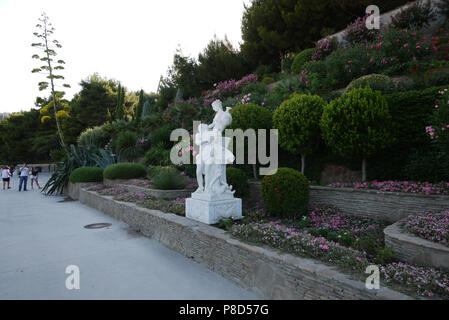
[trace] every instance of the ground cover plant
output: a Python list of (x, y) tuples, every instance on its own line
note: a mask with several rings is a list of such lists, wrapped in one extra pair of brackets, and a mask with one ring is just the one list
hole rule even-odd
[(449, 182), (432, 183), (428, 182), (399, 181), (375, 181), (364, 182), (336, 183), (329, 184), (326, 186), (333, 187), (346, 187), (363, 190), (364, 189), (369, 190), (369, 189), (388, 192), (399, 192), (419, 194), (428, 195), (449, 195)]
[(154, 210), (159, 210), (166, 213), (172, 213), (183, 216), (185, 215), (185, 198), (179, 198), (172, 200), (165, 199), (161, 198), (157, 198), (149, 195), (142, 191), (143, 192), (128, 191), (127, 189), (119, 187), (106, 187), (102, 184), (97, 184), (86, 189), (89, 191), (94, 191), (101, 195), (111, 196), (115, 199), (113, 200), (136, 203), (139, 206)]
[(273, 218), (260, 209), (254, 212), (248, 213), (242, 221), (227, 225), (228, 231), (232, 236), (255, 245), (261, 245), (303, 257), (316, 259), (328, 265), (335, 265), (358, 279), (364, 279), (365, 267), (373, 263), (380, 266), (382, 284), (416, 297), (436, 297), (449, 300), (449, 272), (435, 268), (417, 266), (397, 261), (394, 256), (394, 252), (384, 245), (383, 231), (385, 224), (371, 219), (342, 214), (336, 208), (329, 206), (309, 207), (309, 215), (297, 220)]
[(401, 222), (403, 229), (417, 236), (430, 241), (441, 244), (445, 246), (449, 247), (449, 210), (445, 210), (440, 212), (426, 212), (422, 214), (416, 215), (412, 215), (406, 218)]

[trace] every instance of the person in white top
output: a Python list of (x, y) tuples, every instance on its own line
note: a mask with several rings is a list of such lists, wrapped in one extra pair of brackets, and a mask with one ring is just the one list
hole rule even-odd
[(28, 169), (26, 162), (19, 170), (19, 180), (20, 178), (19, 185), (19, 193), (22, 189), (22, 185), (24, 185), (24, 190), (22, 191), (27, 191), (27, 184), (29, 168)]
[(4, 191), (7, 184), (7, 188), (10, 189), (10, 172), (8, 167), (4, 166), (1, 171), (2, 178), (3, 182), (3, 189)]

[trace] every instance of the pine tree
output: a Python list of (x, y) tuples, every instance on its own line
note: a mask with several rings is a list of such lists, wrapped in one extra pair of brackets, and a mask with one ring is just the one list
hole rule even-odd
[(144, 104), (144, 94), (143, 90), (141, 90), (139, 96), (139, 100), (138, 105), (136, 111), (135, 118), (136, 118), (139, 123), (142, 117), (143, 108)]
[(124, 117), (124, 102), (125, 92), (125, 88), (121, 86), (120, 82), (118, 86), (117, 99), (117, 105), (115, 113), (115, 120), (122, 120)]
[(143, 107), (141, 118), (142, 119), (143, 119), (151, 114), (152, 110), (152, 108), (150, 103), (151, 102), (147, 100), (144, 104)]

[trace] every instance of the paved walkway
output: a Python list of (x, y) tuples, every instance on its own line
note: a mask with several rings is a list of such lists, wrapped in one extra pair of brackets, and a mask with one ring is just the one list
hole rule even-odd
[[(61, 202), (62, 197), (47, 197), (37, 191), (18, 192), (18, 178), (14, 176), (11, 190), (0, 190), (0, 299), (257, 299), (256, 295), (236, 286), (230, 282), (200, 265), (150, 239), (133, 232), (125, 224), (76, 202)], [(68, 265), (77, 265), (80, 270), (80, 290), (68, 290), (65, 285), (68, 274), (64, 273)], [(100, 222), (112, 223), (111, 227), (100, 229), (84, 229), (85, 225)], [(44, 175), (41, 177), (42, 183), (49, 177)]]

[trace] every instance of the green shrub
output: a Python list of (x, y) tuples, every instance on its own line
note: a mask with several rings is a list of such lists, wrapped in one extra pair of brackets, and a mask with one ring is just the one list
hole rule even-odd
[(144, 166), (140, 164), (134, 163), (119, 163), (117, 164), (111, 165), (106, 168), (103, 173), (103, 177), (107, 179), (113, 180), (118, 179), (131, 179), (145, 177), (146, 175), (146, 170)]
[(254, 73), (255, 73), (258, 79), (262, 79), (265, 75), (270, 74), (272, 71), (272, 66), (270, 65), (259, 65), (256, 69)]
[(376, 264), (385, 265), (385, 264), (393, 262), (395, 258), (395, 252), (391, 249), (387, 247), (383, 247), (385, 248), (381, 248), (377, 249), (377, 255), (374, 261)]
[(322, 60), (324, 59), (338, 49), (340, 45), (338, 39), (337, 41), (336, 37), (331, 37), (329, 36), (317, 42), (315, 49), (312, 55), (312, 60)]
[(171, 147), (172, 143), (170, 140), (171, 128), (168, 126), (164, 125), (152, 131), (149, 139), (151, 143), (152, 146), (155, 146), (161, 143), (163, 143), (164, 148), (167, 149)]
[(279, 84), (275, 86), (275, 88), (266, 94), (264, 98), (263, 105), (265, 107), (272, 111), (276, 109), (281, 103), (291, 95), (290, 90)]
[(372, 43), (378, 36), (381, 30), (375, 29), (368, 29), (366, 26), (366, 22), (368, 17), (367, 15), (363, 17), (359, 17), (354, 21), (347, 26), (343, 35), (344, 40), (345, 40), (352, 44), (358, 43), (362, 43), (367, 44)]
[[(272, 119), (272, 114), (267, 108), (251, 103), (242, 104), (232, 108), (230, 112), (232, 116), (232, 122), (231, 129), (240, 129), (244, 131), (251, 129), (257, 130), (258, 129), (271, 129)], [(257, 164), (253, 164), (253, 172), (254, 178), (257, 178), (256, 165)]]
[(396, 84), (391, 78), (385, 75), (379, 74), (371, 74), (369, 75), (363, 76), (350, 82), (345, 91), (348, 92), (355, 88), (363, 88), (369, 86), (371, 89), (380, 91), (384, 94), (391, 93), (395, 91)]
[(237, 168), (233, 168), (231, 167), (226, 169), (227, 184), (232, 185), (234, 191), (236, 191), (234, 195), (239, 198), (245, 197), (249, 194), (249, 190), (248, 179), (246, 173), (242, 170)]
[(319, 61), (312, 61), (308, 62), (303, 65), (303, 70), (307, 72), (309, 74), (317, 74), (320, 78), (324, 79), (327, 75), (327, 66), (325, 61), (317, 60)]
[(150, 180), (152, 184), (155, 189), (166, 190), (173, 190), (184, 189), (187, 183), (186, 177), (182, 175), (178, 170), (172, 167), (163, 167), (158, 170), (156, 175)]
[(136, 159), (141, 153), (140, 147), (138, 146), (137, 141), (139, 137), (137, 133), (132, 131), (125, 131), (118, 134), (118, 137), (115, 146), (117, 152), (121, 158), (130, 161)]
[(251, 82), (244, 86), (241, 91), (242, 94), (248, 94), (248, 93), (260, 95), (262, 96), (262, 95), (266, 94), (267, 90), (266, 85), (265, 85), (261, 83), (257, 83)]
[(431, 21), (435, 20), (435, 12), (433, 7), (430, 1), (419, 0), (399, 12), (391, 17), (391, 26), (396, 29), (406, 29), (419, 30), (426, 26), (429, 26)]
[(326, 85), (332, 89), (336, 89), (343, 88), (349, 84), (352, 80), (368, 74), (376, 72), (376, 67), (370, 61), (371, 57), (367, 55), (368, 49), (362, 45), (358, 44), (348, 48), (341, 48), (332, 53), (325, 61), (327, 74), (326, 75)]
[(379, 150), (384, 149), (392, 143), (393, 138), (391, 126), (391, 118), (387, 102), (380, 92), (373, 91), (370, 87), (354, 89), (326, 105), (320, 123), (323, 137), (329, 147), (342, 156), (350, 158), (358, 158), (362, 159), (362, 179), (366, 181), (366, 159), (376, 154)]
[(148, 166), (163, 166), (168, 165), (171, 163), (170, 158), (170, 150), (166, 150), (164, 149), (164, 145), (161, 141), (159, 144), (151, 148), (150, 149), (145, 155), (144, 160), (144, 164)]
[(311, 154), (313, 150), (317, 147), (320, 137), (320, 130), (319, 123), (324, 107), (326, 103), (323, 99), (316, 95), (294, 95), (292, 98), (282, 103), (280, 107), (273, 113), (273, 121), (274, 125), (279, 131), (279, 138), (281, 147), (294, 154), (301, 154), (302, 163), (300, 171), (304, 174), (306, 155)]
[(94, 167), (82, 167), (75, 169), (70, 175), (69, 180), (71, 183), (92, 182), (99, 182), (103, 181), (103, 170), (102, 168)]
[(265, 76), (262, 80), (261, 83), (264, 85), (268, 85), (276, 81), (275, 80), (275, 79), (269, 76)]
[[(383, 152), (370, 161), (369, 172), (370, 179), (387, 180), (387, 179), (431, 181), (439, 182), (444, 176), (447, 176), (446, 161), (440, 161), (445, 159), (437, 155), (431, 148), (431, 139), (424, 129), (429, 125), (431, 116), (434, 110), (435, 102), (439, 95), (438, 92), (445, 87), (433, 87), (427, 89), (393, 93), (385, 96), (389, 106), (389, 111), (392, 117), (392, 126), (395, 139), (393, 144)], [(446, 172), (446, 175), (440, 175), (441, 172)]]
[(300, 74), (303, 69), (304, 64), (310, 61), (315, 50), (314, 48), (310, 48), (302, 51), (296, 55), (293, 61), (291, 68), (291, 72), (295, 74)]
[(241, 103), (249, 102), (257, 104), (261, 104), (265, 95), (267, 92), (267, 88), (265, 84), (261, 83), (249, 83), (243, 87), (241, 93), (240, 97), (243, 98), (238, 102)]
[(148, 172), (147, 178), (150, 180), (154, 177), (160, 172), (162, 168), (165, 168), (162, 166), (158, 166), (157, 165), (149, 167)]
[(238, 128), (244, 131), (248, 129), (271, 129), (272, 117), (271, 112), (267, 108), (251, 103), (236, 105), (230, 112), (233, 119), (232, 124), (232, 128)]
[(81, 146), (87, 147), (91, 145), (92, 145), (98, 148), (103, 148), (106, 144), (108, 139), (103, 136), (102, 128), (104, 127), (100, 126), (98, 126), (93, 128), (88, 128), (83, 131), (78, 138), (78, 145)]
[(291, 69), (295, 56), (287, 55), (289, 56), (284, 57), (281, 61), (281, 71), (285, 73), (291, 73)]
[(266, 211), (270, 214), (281, 217), (298, 217), (306, 215), (309, 201), (309, 191), (310, 187), (309, 182), (305, 176), (296, 170), (288, 168), (279, 168), (276, 174), (269, 176), (265, 176), (262, 182), (261, 189), (263, 203)]

